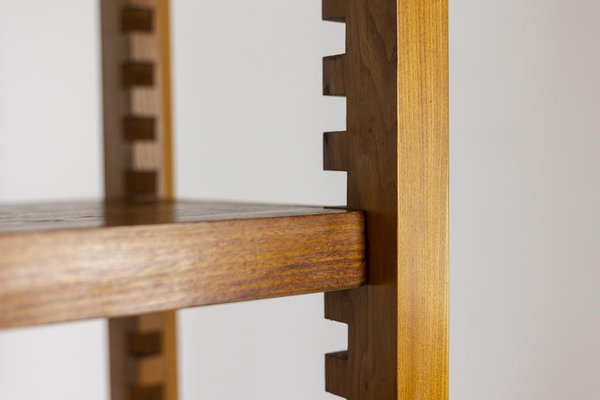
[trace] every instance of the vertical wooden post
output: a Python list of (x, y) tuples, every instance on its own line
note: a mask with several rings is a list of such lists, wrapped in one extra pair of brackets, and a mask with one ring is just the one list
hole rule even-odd
[(324, 163), (326, 169), (348, 171), (348, 207), (366, 211), (368, 252), (368, 285), (360, 289), (326, 294), (325, 313), (327, 318), (349, 324), (348, 350), (326, 355), (326, 390), (352, 400), (444, 400), (448, 398), (448, 73), (447, 0), (323, 0), (324, 20), (345, 22), (347, 35), (346, 54), (324, 58), (324, 95), (347, 95), (347, 131), (326, 133), (324, 137)]
[[(149, 201), (159, 199), (173, 199), (173, 179), (171, 115), (169, 0), (99, 0), (101, 13), (103, 83), (105, 171), (105, 194), (107, 200)], [(176, 317), (174, 311), (155, 314), (109, 320), (111, 395), (113, 400), (177, 399)]]

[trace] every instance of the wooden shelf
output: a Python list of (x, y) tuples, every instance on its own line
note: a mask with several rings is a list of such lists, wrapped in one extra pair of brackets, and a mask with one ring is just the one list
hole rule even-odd
[(186, 307), (347, 289), (360, 286), (365, 281), (365, 255), (364, 222), (362, 213), (329, 208), (187, 201), (159, 201), (145, 203), (103, 202), (80, 202), (33, 205), (0, 206), (0, 328), (102, 317), (126, 316)]

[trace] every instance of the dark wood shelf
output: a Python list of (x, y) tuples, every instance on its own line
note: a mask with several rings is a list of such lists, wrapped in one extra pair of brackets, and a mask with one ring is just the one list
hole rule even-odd
[(362, 213), (330, 208), (194, 201), (158, 201), (141, 203), (111, 202), (79, 202), (30, 205), (0, 206), (0, 328), (93, 318), (125, 316), (195, 306), (347, 289), (360, 286), (365, 281), (365, 255), (364, 222)]

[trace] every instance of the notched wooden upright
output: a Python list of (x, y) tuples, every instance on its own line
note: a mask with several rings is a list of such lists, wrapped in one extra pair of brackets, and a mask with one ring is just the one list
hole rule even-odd
[[(134, 202), (173, 198), (173, 192), (169, 34), (169, 0), (99, 0), (101, 12), (103, 69), (105, 174), (105, 193), (107, 200), (124, 199)], [(174, 311), (128, 318), (109, 319), (109, 327), (112, 400), (175, 400), (177, 396), (176, 343), (176, 325)]]
[(168, 0), (100, 0), (102, 24), (105, 168), (105, 194), (108, 199), (120, 199), (124, 197), (134, 200), (172, 196), (173, 189), (170, 78)]
[(324, 169), (348, 172), (348, 208), (366, 211), (368, 282), (363, 288), (325, 294), (325, 317), (348, 325), (348, 350), (326, 355), (326, 391), (353, 400), (444, 400), (448, 398), (448, 77), (447, 0), (323, 0), (323, 20), (346, 23), (346, 54), (323, 58), (323, 94), (347, 97), (347, 132), (332, 132), (324, 134)]

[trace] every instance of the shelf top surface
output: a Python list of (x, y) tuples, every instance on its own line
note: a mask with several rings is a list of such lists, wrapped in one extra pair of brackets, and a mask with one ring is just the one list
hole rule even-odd
[(153, 225), (263, 218), (289, 217), (298, 216), (342, 213), (345, 209), (310, 206), (282, 205), (210, 201), (165, 201), (148, 202), (114, 202), (92, 201), (56, 202), (33, 204), (0, 204), (0, 234), (72, 229), (96, 228), (118, 226)]

